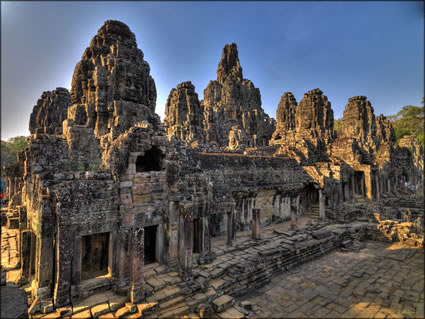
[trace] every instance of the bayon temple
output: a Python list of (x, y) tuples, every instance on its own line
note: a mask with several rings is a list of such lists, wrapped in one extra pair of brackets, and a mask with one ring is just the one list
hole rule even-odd
[[(414, 218), (423, 214), (423, 151), (416, 137), (406, 136), (396, 145), (392, 123), (383, 115), (376, 116), (371, 102), (364, 96), (348, 97), (339, 134), (334, 129), (334, 116), (330, 100), (319, 88), (309, 90), (299, 102), (290, 91), (283, 93), (276, 111), (276, 120), (266, 114), (262, 107), (260, 90), (249, 80), (244, 78), (236, 44), (225, 45), (217, 70), (217, 78), (209, 82), (200, 101), (191, 81), (178, 84), (168, 95), (163, 122), (156, 113), (156, 87), (143, 53), (137, 46), (135, 36), (125, 24), (117, 21), (106, 21), (83, 54), (74, 71), (71, 91), (62, 88), (42, 93), (30, 116), (28, 144), (16, 163), (6, 168), (9, 204), (2, 214), (2, 226), (18, 230), (19, 284), (27, 284), (32, 314), (51, 311), (72, 305), (75, 313), (79, 301), (99, 291), (110, 291), (124, 298), (129, 312), (137, 311), (128, 305), (145, 302), (145, 314), (163, 311), (161, 305), (178, 296), (185, 297), (187, 309), (179, 314), (218, 312), (230, 303), (225, 297), (239, 294), (264, 284), (273, 275), (349, 243), (359, 231), (364, 238), (393, 240), (394, 233), (383, 232), (383, 220), (400, 220), (406, 207)], [(291, 230), (267, 240), (262, 233), (264, 226), (291, 221)], [(251, 249), (249, 258), (221, 266), (220, 256), (228, 252), (238, 252)], [(422, 234), (412, 235), (408, 232), (395, 235), (417, 246), (423, 243)], [(303, 216), (308, 217), (308, 226), (300, 231), (296, 221)], [(221, 247), (213, 248), (212, 239), (222, 236), (226, 239)], [(238, 240), (238, 233), (252, 231), (249, 241)], [(354, 222), (364, 222), (364, 226), (354, 230), (350, 225)], [(175, 293), (160, 294), (165, 286)], [(251, 247), (266, 245), (255, 253)], [(196, 302), (199, 292), (206, 296)]]

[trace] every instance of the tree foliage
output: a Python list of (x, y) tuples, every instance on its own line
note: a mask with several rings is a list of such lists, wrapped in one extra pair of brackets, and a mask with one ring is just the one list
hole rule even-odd
[(17, 136), (11, 138), (6, 141), (1, 140), (1, 167), (6, 166), (12, 163), (17, 161), (17, 154), (22, 151), (25, 147), (27, 143), (27, 137), (25, 136)]
[(420, 141), (423, 147), (425, 146), (424, 133), (424, 106), (420, 107), (418, 106), (406, 105), (396, 114), (389, 117), (390, 120), (392, 120), (397, 142), (398, 143), (401, 138), (406, 135), (412, 135), (417, 137)]
[(342, 120), (340, 117), (339, 119), (335, 119), (334, 122), (334, 130), (336, 131), (337, 135), (337, 136), (341, 136), (342, 134)]

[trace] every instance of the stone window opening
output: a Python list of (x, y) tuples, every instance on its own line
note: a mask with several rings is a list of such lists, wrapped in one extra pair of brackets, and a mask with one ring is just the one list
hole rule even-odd
[(146, 151), (144, 155), (140, 156), (137, 157), (136, 164), (136, 172), (161, 171), (162, 167), (162, 161), (165, 156), (157, 147), (154, 147), (147, 151)]
[(108, 264), (109, 262), (109, 233), (101, 233), (99, 234), (89, 235), (81, 237), (81, 280), (86, 280), (94, 278), (99, 277), (105, 276), (109, 274)]

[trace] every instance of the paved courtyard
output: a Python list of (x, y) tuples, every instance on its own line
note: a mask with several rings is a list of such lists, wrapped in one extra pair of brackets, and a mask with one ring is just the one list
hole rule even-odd
[(274, 318), (373, 318), (424, 318), (424, 250), (396, 244), (369, 241), (364, 243), (364, 248), (357, 252), (346, 252), (336, 251), (277, 276), (269, 283), (251, 294), (242, 297), (238, 300), (252, 302), (255, 311), (250, 311), (249, 317)]

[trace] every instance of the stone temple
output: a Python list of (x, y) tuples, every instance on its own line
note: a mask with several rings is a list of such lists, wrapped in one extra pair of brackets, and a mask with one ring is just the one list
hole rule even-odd
[[(32, 314), (62, 311), (61, 315), (73, 313), (77, 318), (79, 301), (101, 291), (121, 296), (129, 303), (118, 306), (110, 298), (105, 307), (81, 309), (81, 313), (95, 318), (108, 312), (138, 313), (175, 316), (195, 313), (199, 316), (229, 310), (234, 297), (267, 283), (273, 275), (361, 238), (386, 240), (389, 235), (380, 231), (385, 227), (381, 220), (402, 218), (403, 207), (409, 208), (413, 218), (423, 214), (423, 195), (412, 196), (405, 184), (417, 186), (417, 193), (423, 192), (423, 151), (416, 137), (405, 136), (397, 146), (391, 122), (382, 115), (375, 116), (371, 102), (364, 96), (350, 97), (345, 108), (340, 135), (334, 131), (334, 116), (331, 103), (320, 89), (311, 89), (298, 103), (291, 92), (283, 93), (274, 119), (263, 111), (260, 91), (252, 81), (244, 78), (236, 44), (225, 45), (217, 70), (217, 78), (209, 82), (200, 101), (193, 84), (189, 81), (177, 84), (168, 96), (163, 123), (155, 112), (156, 87), (143, 53), (137, 46), (135, 36), (125, 24), (117, 21), (106, 21), (83, 54), (74, 71), (71, 91), (62, 88), (42, 93), (30, 116), (28, 144), (16, 163), (7, 168), (9, 207), (2, 217), (2, 225), (17, 230), (19, 283), (27, 285)], [(273, 240), (262, 233), (265, 226), (291, 221), (291, 231), (273, 233)], [(400, 239), (421, 246), (420, 237), (398, 232)], [(222, 256), (244, 252), (249, 257), (223, 262)], [(303, 230), (297, 227), (297, 219), (308, 216), (309, 226)], [(221, 236), (226, 239), (216, 250), (211, 241)], [(239, 234), (248, 231), (252, 233), (245, 241), (238, 240)], [(186, 302), (179, 313), (171, 303)]]

